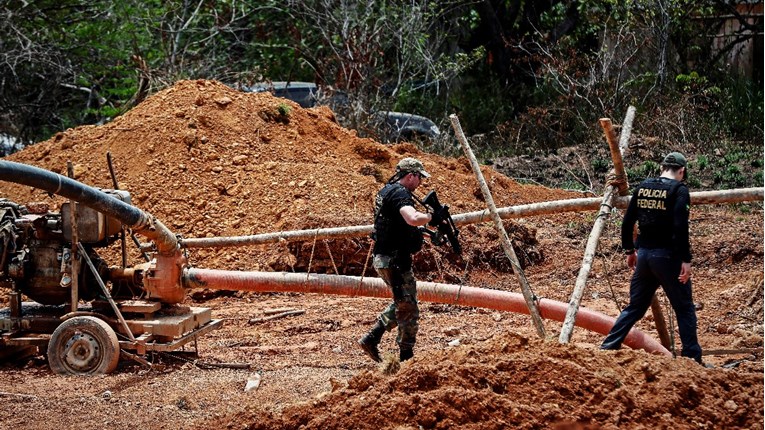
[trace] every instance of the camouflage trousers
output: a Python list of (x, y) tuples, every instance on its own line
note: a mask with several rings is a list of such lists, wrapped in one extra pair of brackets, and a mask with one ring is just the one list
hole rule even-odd
[(394, 301), (385, 308), (379, 316), (379, 319), (387, 331), (391, 330), (398, 326), (397, 343), (401, 349), (412, 349), (415, 345), (418, 329), (419, 311), (417, 301), (416, 282), (411, 268), (407, 270), (400, 270), (394, 259), (389, 256), (379, 254), (374, 256), (373, 266), (384, 281), (392, 290)]

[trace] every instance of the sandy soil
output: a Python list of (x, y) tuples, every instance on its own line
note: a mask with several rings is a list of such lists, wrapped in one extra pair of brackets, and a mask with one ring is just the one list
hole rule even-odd
[[(381, 367), (367, 359), (354, 344), (386, 304), (386, 300), (297, 294), (265, 294), (192, 291), (186, 303), (210, 308), (225, 325), (199, 341), (199, 360), (180, 355), (156, 355), (151, 371), (127, 360), (111, 375), (83, 378), (53, 376), (43, 358), (2, 364), (0, 427), (21, 429), (54, 428), (370, 428), (763, 428), (763, 213), (761, 204), (693, 208), (691, 240), (694, 248), (694, 295), (699, 305), (699, 334), (702, 347), (715, 354), (703, 357), (716, 368), (707, 369), (685, 359), (669, 359), (627, 349), (608, 353), (597, 350), (601, 335), (577, 329), (571, 345), (558, 345), (559, 322), (545, 322), (549, 340), (539, 340), (528, 316), (424, 302), (415, 359), (398, 368), (391, 358)], [(385, 146), (337, 126), (327, 108), (306, 109), (266, 94), (243, 94), (211, 81), (185, 81), (155, 95), (108, 125), (74, 128), (7, 158), (63, 173), (72, 160), (78, 180), (97, 187), (111, 188), (105, 153), (111, 151), (121, 188), (131, 190), (134, 204), (152, 214), (185, 238), (251, 234), (293, 229), (371, 224), (372, 198), (402, 156), (418, 156), (433, 175), (423, 191), (435, 189), (455, 214), (484, 208), (481, 195), (467, 161), (422, 153), (412, 144)], [(506, 224), (536, 296), (567, 302), (574, 285), (594, 214), (584, 213), (529, 218)], [(194, 250), (189, 254), (193, 266), (231, 270), (306, 271), (357, 275), (365, 270), (369, 240), (358, 239), (267, 245), (219, 250)], [(416, 258), (418, 279), (520, 291), (490, 224), (462, 228), (463, 259), (429, 246)], [(607, 222), (582, 305), (615, 317), (627, 299), (628, 273), (617, 247), (619, 213)], [(519, 184), (487, 167), (483, 169), (499, 207), (580, 196), (565, 191)], [(4, 183), (0, 194), (17, 202), (44, 201), (55, 207), (61, 201), (41, 191)], [(248, 321), (281, 306), (305, 310), (304, 314), (255, 324)], [(381, 347), (387, 355), (396, 353), (393, 335), (387, 334)], [(650, 312), (637, 327), (656, 336)], [(248, 369), (218, 368), (215, 363), (248, 364)], [(118, 262), (115, 248), (101, 254), (114, 265)], [(259, 388), (245, 392), (246, 384), (259, 377)], [(737, 350), (741, 353), (720, 355), (720, 350)]]

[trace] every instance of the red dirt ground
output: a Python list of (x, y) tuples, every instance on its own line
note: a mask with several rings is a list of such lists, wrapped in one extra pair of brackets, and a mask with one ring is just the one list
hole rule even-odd
[[(385, 305), (385, 300), (311, 295), (193, 292), (187, 302), (213, 308), (213, 317), (225, 319), (224, 327), (199, 340), (200, 363), (162, 355), (152, 371), (125, 361), (113, 375), (85, 378), (53, 376), (42, 358), (0, 368), (0, 395), (6, 403), (0, 414), (3, 428), (393, 428), (763, 428), (763, 216), (761, 204), (732, 206), (693, 207), (691, 239), (694, 247), (694, 295), (704, 307), (699, 312), (699, 337), (705, 350), (757, 350), (735, 354), (704, 356), (715, 368), (709, 370), (683, 359), (667, 359), (632, 350), (604, 353), (596, 348), (603, 336), (578, 329), (570, 346), (556, 343), (560, 323), (546, 321), (549, 341), (539, 341), (527, 316), (477, 309), (423, 303), (421, 327), (415, 358), (396, 372), (372, 364), (354, 345)], [(485, 208), (468, 161), (423, 153), (411, 144), (388, 146), (360, 137), (336, 124), (327, 108), (307, 109), (266, 94), (244, 94), (212, 81), (185, 81), (157, 94), (107, 125), (73, 128), (7, 158), (63, 173), (72, 160), (78, 180), (97, 187), (111, 188), (105, 153), (111, 150), (121, 188), (131, 191), (134, 203), (185, 237), (242, 235), (296, 229), (371, 224), (372, 199), (402, 156), (418, 156), (433, 176), (420, 191), (435, 189), (455, 214)], [(529, 218), (505, 224), (526, 267), (526, 275), (537, 296), (567, 302), (576, 278), (594, 214), (582, 213)], [(234, 270), (306, 270), (347, 274), (363, 272), (370, 240), (368, 238), (191, 251), (193, 266)], [(415, 261), (418, 279), (519, 291), (490, 224), (462, 227), (465, 258), (455, 258), (428, 245)], [(617, 250), (618, 213), (607, 223), (582, 305), (615, 316), (625, 301), (629, 274)], [(498, 207), (576, 197), (564, 191), (519, 184), (485, 166), (483, 170)], [(3, 183), (0, 195), (20, 203), (43, 201), (54, 207), (61, 201), (39, 190)], [(305, 314), (252, 325), (247, 321), (279, 306), (305, 309)], [(207, 368), (202, 363), (249, 363), (250, 370)], [(656, 336), (650, 312), (637, 327)], [(245, 383), (256, 374), (261, 378), (260, 388), (245, 393)], [(386, 352), (396, 351), (391, 333), (381, 345)], [(113, 265), (117, 262), (115, 249), (102, 253)]]

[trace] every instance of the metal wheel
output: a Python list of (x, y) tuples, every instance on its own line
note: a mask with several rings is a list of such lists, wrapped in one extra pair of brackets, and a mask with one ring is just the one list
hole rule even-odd
[(50, 368), (57, 374), (80, 375), (107, 374), (113, 371), (117, 366), (120, 354), (119, 343), (116, 334), (108, 324), (102, 320), (91, 316), (81, 316), (69, 319), (60, 325), (53, 333), (49, 342), (47, 351)]

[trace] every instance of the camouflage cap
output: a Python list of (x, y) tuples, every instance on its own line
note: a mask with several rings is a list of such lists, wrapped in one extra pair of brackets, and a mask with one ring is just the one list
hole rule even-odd
[(418, 173), (423, 177), (427, 178), (431, 176), (427, 171), (425, 171), (423, 163), (414, 158), (408, 157), (401, 160), (398, 164), (396, 168), (397, 172)]
[(687, 162), (686, 157), (682, 154), (678, 152), (671, 152), (665, 156), (661, 164), (663, 166), (683, 167), (687, 167)]

